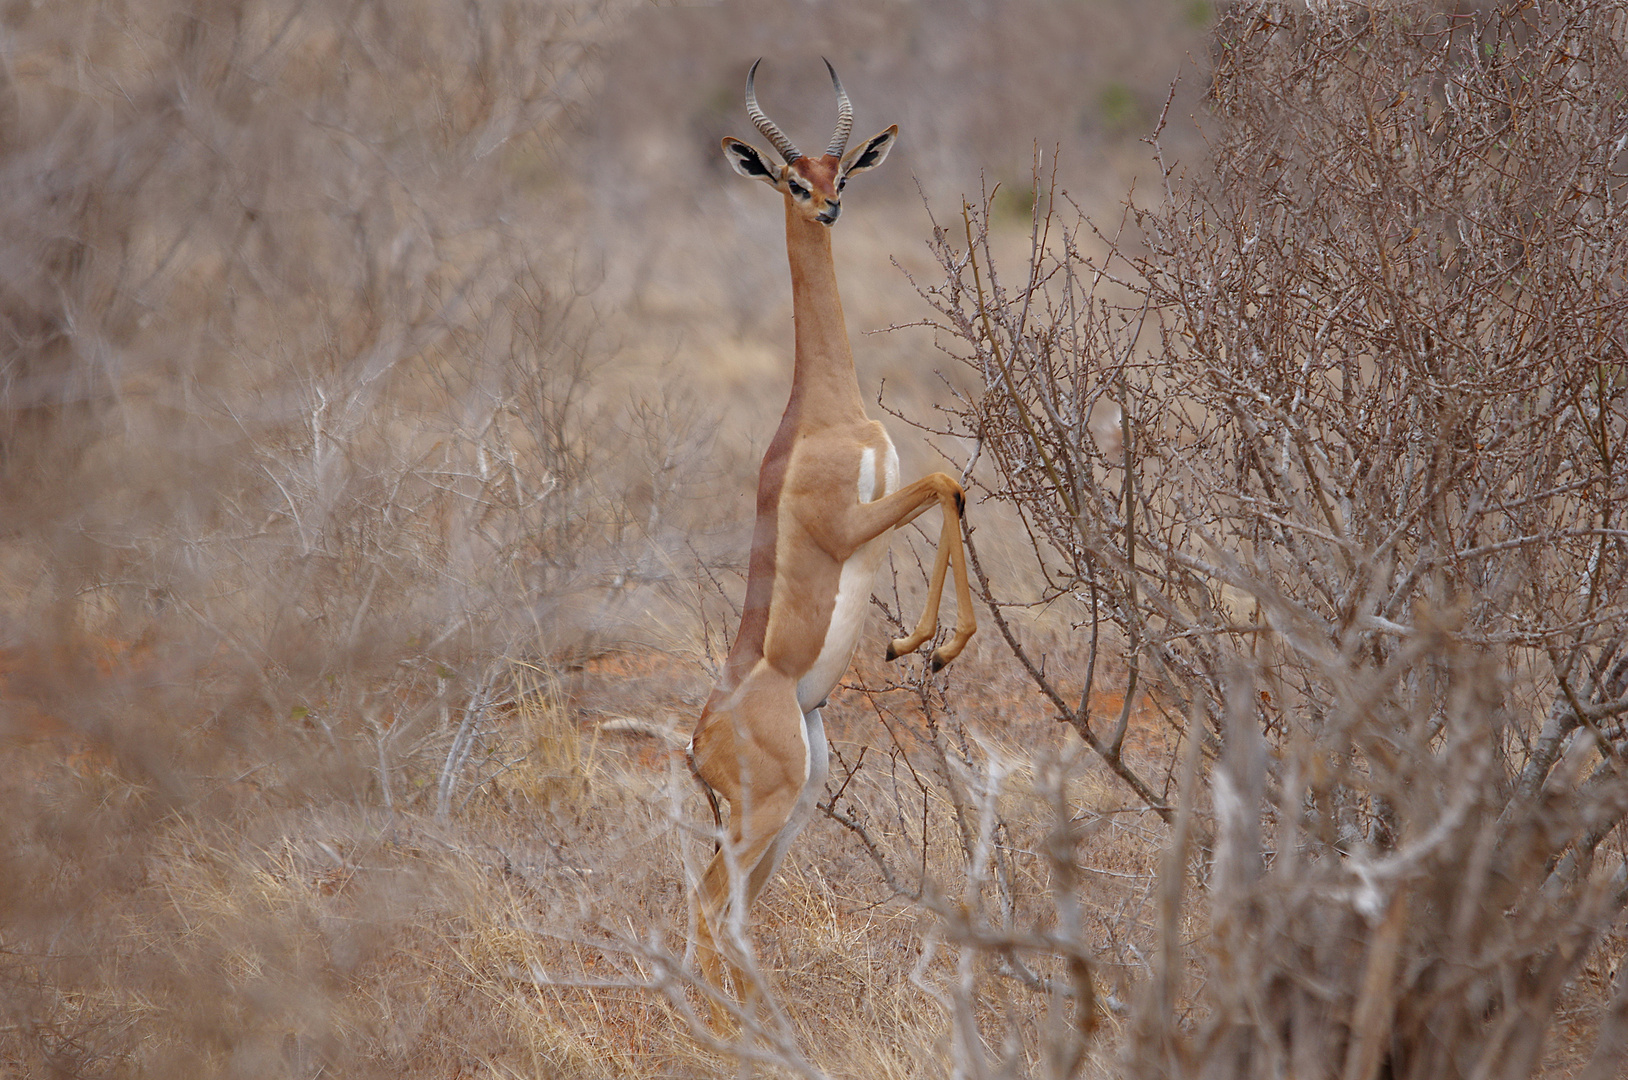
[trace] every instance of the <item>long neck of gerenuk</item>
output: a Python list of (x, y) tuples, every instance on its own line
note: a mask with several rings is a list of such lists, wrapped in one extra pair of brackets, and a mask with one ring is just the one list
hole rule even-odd
[(795, 355), (792, 395), (797, 404), (800, 423), (805, 427), (825, 423), (846, 422), (865, 415), (837, 286), (832, 256), (830, 227), (803, 219), (787, 198), (787, 244), (792, 284), (795, 327)]

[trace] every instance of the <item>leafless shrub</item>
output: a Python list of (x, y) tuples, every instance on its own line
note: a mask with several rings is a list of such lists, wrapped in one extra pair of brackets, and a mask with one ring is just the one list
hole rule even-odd
[[(1029, 262), (1015, 281), (997, 269), (985, 200), (935, 232), (945, 282), (925, 289), (942, 343), (978, 380), (935, 428), (975, 445), (971, 481), (1021, 515), (1044, 586), (1029, 602), (1067, 613), (1084, 638), (1084, 670), (1046, 665), (1014, 621), (998, 567), (978, 569), (996, 625), (1042, 695), (1124, 785), (1174, 826), (1161, 887), (1160, 949), (1130, 1022), (1126, 1064), (1136, 1076), (1526, 1077), (1542, 1071), (1563, 1003), (1585, 1001), (1601, 1028), (1583, 1076), (1606, 1077), (1620, 1063), (1628, 985), (1611, 994), (1587, 972), (1620, 956), (1628, 700), (1628, 605), (1619, 448), (1628, 432), (1624, 201), (1628, 196), (1628, 17), (1614, 4), (1522, 5), (1519, 10), (1447, 15), (1416, 7), (1338, 5), (1324, 12), (1256, 2), (1229, 9), (1217, 30), (1209, 158), (1191, 174), (1164, 163), (1165, 187), (1108, 230), (1071, 216), (1059, 192), (1037, 201)], [(1190, 746), (1183, 766), (1127, 753), (1126, 735), (1140, 694)], [(1117, 715), (1092, 708), (1098, 660), (1112, 649), (1128, 657), (1128, 695)], [(1192, 866), (1204, 908), (1185, 890)], [(1208, 949), (1187, 945), (1201, 923)]]

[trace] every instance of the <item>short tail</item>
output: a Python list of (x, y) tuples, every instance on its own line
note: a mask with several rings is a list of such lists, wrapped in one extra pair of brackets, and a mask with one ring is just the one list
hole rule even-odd
[(722, 822), (720, 809), (716, 793), (700, 774), (693, 755), (693, 749), (687, 749), (685, 757), (691, 773), (705, 794), (711, 809), (715, 825), (715, 855), (721, 848)]

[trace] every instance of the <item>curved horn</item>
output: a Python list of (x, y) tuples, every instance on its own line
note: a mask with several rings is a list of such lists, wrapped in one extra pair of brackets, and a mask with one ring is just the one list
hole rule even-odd
[(761, 57), (750, 68), (745, 95), (746, 105), (749, 116), (762, 134), (767, 138), (788, 164), (803, 156), (778, 127), (766, 115), (758, 104), (754, 89), (755, 72), (761, 61)]
[(837, 75), (829, 61), (825, 61), (838, 98), (839, 108), (839, 118), (836, 128), (826, 151), (827, 156), (841, 157), (845, 149), (853, 125), (853, 111), (851, 103)]

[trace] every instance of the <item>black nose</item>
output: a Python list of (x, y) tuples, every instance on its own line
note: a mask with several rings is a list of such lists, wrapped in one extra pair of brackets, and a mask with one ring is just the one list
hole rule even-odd
[(841, 207), (839, 203), (833, 201), (827, 203), (826, 208), (817, 218), (820, 223), (827, 225), (831, 225), (840, 217)]

